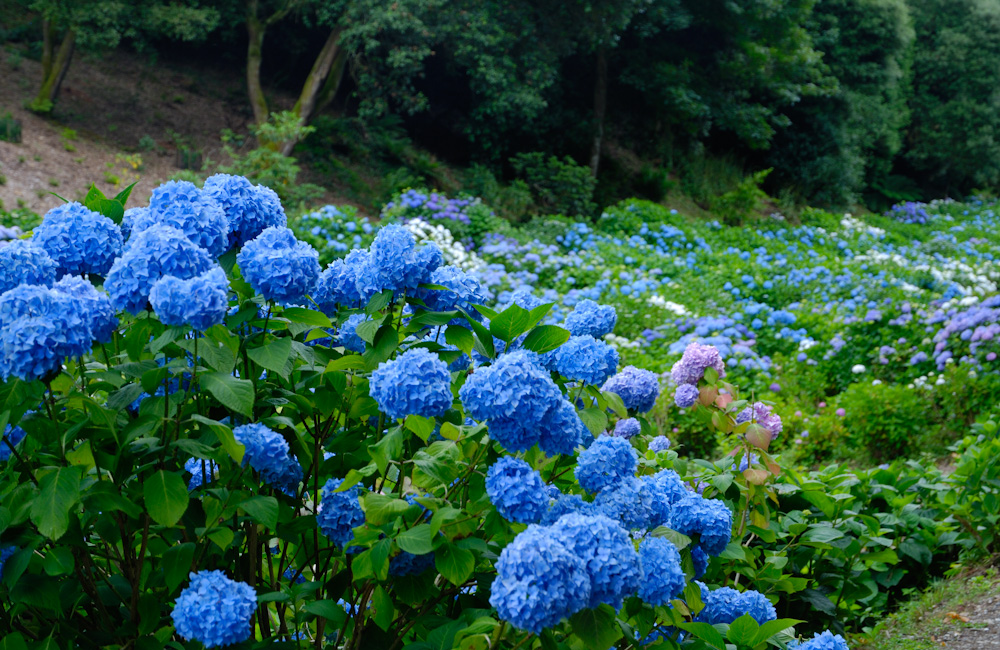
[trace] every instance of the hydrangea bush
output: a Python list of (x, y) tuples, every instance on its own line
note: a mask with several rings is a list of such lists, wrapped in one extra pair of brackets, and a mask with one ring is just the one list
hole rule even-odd
[[(692, 342), (674, 368), (674, 380), (707, 430), (727, 436), (729, 457), (699, 464), (681, 459), (648, 414), (667, 385), (656, 373), (620, 363), (618, 352), (602, 340), (616, 325), (615, 309), (587, 300), (553, 325), (553, 305), (524, 292), (494, 299), (476, 276), (446, 264), (440, 249), (392, 223), (375, 231), (371, 244), (321, 267), (314, 248), (294, 235), (276, 198), (238, 177), (218, 176), (202, 190), (182, 184), (165, 184), (122, 233), (125, 198), (55, 209), (27, 242), (0, 247), (0, 260), (17, 270), (0, 299), (0, 451), (0, 595), (6, 646), (185, 648), (285, 644), (346, 648), (709, 647), (785, 647), (813, 624), (777, 616), (775, 607), (807, 587), (760, 547), (772, 534), (780, 464), (767, 452), (782, 422), (771, 406), (742, 398), (714, 347)], [(63, 236), (86, 223), (98, 224), (92, 238)]]

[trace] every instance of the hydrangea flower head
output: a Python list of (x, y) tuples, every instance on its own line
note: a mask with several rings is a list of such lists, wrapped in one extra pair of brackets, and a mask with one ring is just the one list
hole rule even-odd
[(251, 637), (251, 620), (257, 607), (256, 591), (249, 585), (231, 580), (222, 571), (191, 572), (189, 586), (184, 589), (178, 597), (171, 616), (177, 633), (188, 641), (197, 640), (207, 648), (226, 646), (245, 641)]
[(686, 585), (686, 578), (682, 569), (680, 553), (672, 542), (662, 537), (647, 536), (640, 544), (639, 550), (642, 572), (642, 576), (638, 592), (640, 597), (644, 602), (657, 606), (664, 606), (683, 592)]
[(57, 265), (43, 248), (34, 241), (16, 239), (0, 247), (0, 294), (23, 284), (50, 286), (55, 282), (57, 269)]
[(404, 290), (415, 290), (419, 284), (428, 282), (430, 274), (443, 260), (439, 250), (436, 255), (423, 247), (418, 251), (413, 234), (398, 224), (390, 224), (380, 229), (370, 247), (366, 266), (359, 279), (360, 287), (365, 289), (364, 293), (375, 293), (385, 290), (399, 291)]
[(104, 285), (109, 294), (114, 308), (136, 314), (146, 309), (150, 292), (154, 283), (161, 278), (168, 275), (184, 280), (207, 272), (214, 264), (209, 254), (186, 238), (182, 232), (169, 226), (154, 225), (132, 237), (124, 254), (115, 261), (107, 277)]
[(487, 421), (491, 437), (509, 451), (525, 451), (539, 441), (540, 434), (538, 423), (544, 420), (549, 411), (565, 400), (560, 390), (552, 380), (549, 374), (540, 368), (530, 354), (520, 349), (500, 356), (492, 365), (480, 368), (470, 375), (460, 391), (460, 398), (466, 409), (467, 414), (479, 421)]
[(628, 440), (639, 434), (641, 431), (641, 425), (637, 419), (633, 418), (619, 419), (615, 426), (613, 435)]
[(152, 191), (148, 210), (135, 215), (130, 224), (130, 232), (137, 233), (155, 224), (162, 224), (174, 227), (184, 233), (190, 241), (203, 248), (213, 257), (220, 257), (228, 248), (229, 221), (224, 210), (211, 194), (200, 189), (189, 181), (167, 181)]
[(302, 468), (290, 453), (289, 445), (281, 435), (262, 424), (256, 423), (239, 426), (232, 430), (236, 441), (245, 447), (243, 466), (249, 465), (259, 473), (264, 481), (287, 492), (293, 492), (302, 480)]
[(648, 448), (654, 452), (667, 451), (670, 447), (670, 440), (666, 436), (660, 435), (653, 438), (650, 442)]
[(317, 251), (308, 244), (297, 240), (291, 230), (285, 227), (270, 227), (244, 245), (237, 258), (243, 276), (253, 288), (267, 299), (284, 305), (300, 303), (315, 289), (320, 273)]
[(204, 191), (218, 202), (224, 211), (229, 223), (229, 247), (240, 247), (245, 243), (255, 238), (268, 227), (283, 227), (287, 225), (287, 218), (277, 194), (269, 188), (261, 185), (254, 185), (244, 177), (222, 174), (216, 174), (205, 180)]
[(503, 456), (489, 468), (486, 478), (486, 488), (487, 494), (500, 515), (509, 521), (520, 523), (538, 523), (548, 510), (549, 496), (539, 473), (523, 460), (508, 456)]
[(591, 579), (585, 561), (567, 548), (547, 528), (531, 525), (517, 536), (502, 552), (496, 564), (497, 576), (492, 586), (490, 603), (497, 611), (500, 618), (523, 630), (537, 634), (587, 606), (590, 600)]
[(571, 336), (564, 344), (544, 356), (546, 366), (567, 378), (591, 385), (601, 385), (616, 371), (619, 359), (618, 352), (607, 344), (588, 335), (582, 336)]
[(717, 371), (720, 378), (725, 376), (725, 365), (717, 348), (696, 342), (691, 342), (684, 351), (682, 358), (675, 363), (671, 371), (673, 380), (677, 384), (691, 384), (696, 385), (704, 376), (705, 371), (709, 368), (713, 368)]
[(110, 219), (76, 202), (61, 205), (49, 211), (34, 232), (32, 240), (48, 253), (49, 257), (57, 264), (57, 276), (68, 274), (78, 275), (93, 274), (103, 276), (107, 274), (115, 260), (122, 253), (123, 239), (119, 227)]
[(707, 586), (702, 583), (697, 583), (701, 590), (701, 597), (704, 607), (694, 620), (701, 622), (705, 622), (713, 625), (722, 623), (730, 624), (745, 613), (744, 602), (741, 593), (730, 587), (723, 587), (710, 591)]
[(154, 283), (150, 293), (149, 300), (160, 321), (167, 325), (181, 326), (187, 325), (198, 331), (203, 331), (215, 325), (222, 323), (229, 307), (228, 297), (229, 291), (229, 283), (221, 267), (216, 266), (207, 272), (189, 279), (180, 279), (173, 276), (165, 276)]
[(650, 371), (632, 366), (626, 366), (623, 370), (608, 379), (601, 388), (602, 391), (609, 391), (619, 395), (627, 409), (642, 413), (649, 411), (653, 407), (660, 392), (659, 383), (656, 374)]
[(593, 437), (580, 418), (576, 410), (568, 400), (562, 399), (548, 411), (541, 423), (538, 443), (541, 450), (549, 455), (571, 455), (577, 447)]
[(11, 448), (16, 448), (27, 435), (24, 429), (16, 425), (6, 424), (3, 433), (0, 437), (0, 462), (7, 462), (13, 453)]
[(393, 360), (381, 363), (370, 379), (369, 392), (384, 413), (392, 418), (402, 418), (408, 415), (419, 415), (425, 417), (435, 417), (443, 414), (452, 406), (451, 377), (445, 362), (425, 348), (412, 348)]
[(708, 568), (709, 562), (709, 557), (700, 546), (693, 546), (691, 549), (691, 556), (694, 567), (695, 579), (699, 579), (704, 576)]
[(3, 568), (7, 560), (18, 550), (15, 546), (11, 545), (7, 545), (0, 548), (0, 579), (3, 575)]
[(682, 384), (676, 387), (674, 397), (675, 405), (681, 408), (689, 408), (695, 405), (699, 398), (700, 392), (697, 386), (692, 384)]
[(617, 321), (617, 314), (615, 308), (609, 305), (601, 305), (591, 299), (585, 299), (576, 304), (573, 311), (566, 317), (565, 326), (573, 336), (587, 335), (596, 338), (600, 338), (612, 332)]
[(364, 524), (365, 518), (360, 504), (361, 486), (354, 486), (340, 492), (336, 491), (342, 482), (341, 479), (332, 478), (327, 481), (321, 492), (321, 500), (316, 516), (317, 524), (323, 534), (333, 541), (338, 547), (345, 548), (353, 539), (353, 529)]
[(579, 455), (575, 475), (580, 486), (591, 493), (598, 493), (621, 482), (626, 477), (633, 477), (637, 468), (637, 454), (627, 439), (611, 436), (602, 436)]
[(365, 341), (357, 334), (357, 327), (362, 323), (371, 320), (365, 313), (352, 314), (337, 331), (337, 343), (346, 349), (354, 352), (361, 353), (365, 351), (366, 345)]
[(593, 608), (603, 603), (619, 610), (625, 597), (635, 593), (638, 588), (641, 573), (639, 557), (627, 532), (616, 522), (604, 516), (588, 516), (575, 513), (562, 516), (551, 528), (552, 534), (575, 555), (583, 560), (590, 578), (590, 598), (587, 606)]
[(490, 297), (489, 291), (485, 289), (475, 277), (454, 266), (440, 266), (430, 273), (428, 283), (447, 287), (447, 290), (431, 289), (423, 291), (423, 301), (430, 311), (450, 311), (460, 308), (468, 312), (472, 315), (479, 315), (470, 305), (477, 304), (482, 305), (487, 303)]
[(192, 491), (207, 483), (212, 482), (217, 475), (219, 470), (218, 466), (214, 461), (192, 457), (185, 462), (184, 467), (187, 472), (193, 475), (188, 484), (188, 490)]
[(552, 525), (562, 517), (567, 514), (574, 513), (591, 516), (600, 514), (594, 503), (584, 501), (580, 495), (574, 494), (566, 494), (562, 493), (556, 488), (553, 495), (550, 489), (551, 504), (540, 523), (544, 525)]
[(149, 210), (149, 206), (140, 206), (126, 209), (124, 213), (122, 221), (119, 226), (124, 241), (127, 243), (131, 236), (134, 222), (141, 218), (145, 219), (145, 215)]
[(788, 648), (798, 650), (850, 650), (844, 638), (827, 630), (821, 633), (815, 634), (813, 638), (800, 644), (794, 641), (789, 644)]
[(772, 407), (760, 402), (756, 402), (739, 413), (736, 419), (737, 424), (748, 422), (752, 420), (769, 431), (771, 435), (772, 440), (776, 439), (781, 432), (783, 427), (781, 417), (777, 414), (772, 412)]
[(315, 293), (315, 299), (321, 311), (329, 315), (334, 314), (340, 306), (355, 307), (370, 296), (361, 292), (358, 285), (360, 276), (367, 262), (368, 255), (367, 251), (359, 250), (352, 250), (343, 260), (334, 260), (320, 275)]
[(747, 590), (741, 594), (742, 606), (745, 614), (748, 614), (760, 625), (772, 620), (776, 620), (777, 616), (776, 611), (772, 603), (761, 593), (755, 590)]
[(723, 552), (731, 539), (733, 520), (733, 513), (722, 501), (705, 499), (698, 495), (691, 495), (674, 504), (671, 515), (671, 527), (675, 530), (691, 537), (697, 535), (697, 542), (709, 556), (717, 556)]
[(91, 282), (79, 276), (65, 275), (53, 286), (53, 290), (71, 298), (76, 301), (78, 314), (88, 323), (92, 339), (99, 343), (106, 343), (110, 341), (119, 323), (117, 316), (108, 296), (95, 288)]
[(389, 576), (401, 576), (420, 575), (435, 565), (434, 554), (430, 553), (420, 555), (416, 555), (405, 551), (402, 551), (390, 560), (389, 571)]

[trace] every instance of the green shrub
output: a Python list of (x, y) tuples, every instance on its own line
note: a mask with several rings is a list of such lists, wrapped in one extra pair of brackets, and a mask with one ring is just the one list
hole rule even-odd
[(857, 383), (853, 385), (840, 397), (839, 406), (845, 410), (844, 421), (848, 434), (848, 442), (866, 450), (870, 457), (878, 461), (906, 456), (916, 450), (916, 444), (921, 433), (928, 425), (927, 421), (931, 411), (927, 400), (916, 391), (901, 385)]
[(537, 208), (545, 213), (579, 216), (592, 216), (596, 210), (593, 197), (596, 182), (587, 167), (578, 164), (567, 156), (561, 160), (555, 156), (546, 157), (540, 152), (518, 154), (509, 160), (519, 178), (525, 182), (534, 199)]
[(766, 169), (747, 176), (738, 183), (736, 188), (723, 194), (710, 202), (712, 211), (717, 214), (720, 220), (727, 225), (740, 225), (749, 220), (753, 219), (762, 207), (762, 203), (769, 198), (760, 186), (773, 169)]

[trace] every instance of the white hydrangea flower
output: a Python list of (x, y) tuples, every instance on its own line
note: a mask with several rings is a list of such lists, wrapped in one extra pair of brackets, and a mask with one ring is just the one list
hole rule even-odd
[(425, 241), (430, 241), (436, 244), (442, 252), (446, 264), (455, 266), (465, 271), (472, 271), (484, 268), (486, 264), (475, 252), (467, 251), (461, 243), (457, 241), (449, 230), (442, 225), (437, 225), (415, 218), (405, 223), (403, 227), (413, 234), (418, 243)]
[(865, 372), (866, 371), (866, 367), (862, 364), (857, 364), (852, 367), (851, 372), (855, 374), (861, 374)]

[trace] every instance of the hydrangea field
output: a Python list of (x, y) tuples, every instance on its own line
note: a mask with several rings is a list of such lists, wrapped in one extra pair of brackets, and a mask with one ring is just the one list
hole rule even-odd
[[(36, 229), (0, 245), (0, 641), (4, 648), (366, 648), (426, 650), (672, 648), (839, 650), (912, 589), (955, 566), (995, 552), (999, 444), (992, 412), (997, 378), (999, 224), (989, 203), (905, 205), (871, 218), (808, 212), (796, 226), (777, 215), (748, 229), (694, 222), (658, 205), (633, 200), (610, 208), (593, 224), (553, 216), (513, 227), (478, 200), (408, 189), (371, 222), (336, 206), (289, 216), (272, 190), (221, 173), (203, 185), (171, 181), (154, 190), (148, 206), (126, 208), (129, 192), (108, 199), (97, 191), (50, 211)], [(946, 471), (916, 457), (937, 450), (951, 455)]]

